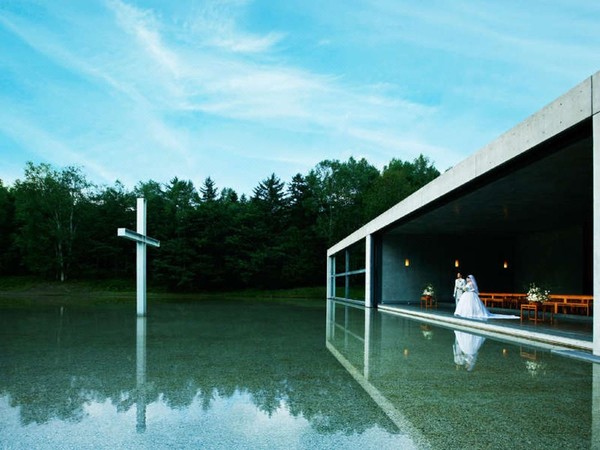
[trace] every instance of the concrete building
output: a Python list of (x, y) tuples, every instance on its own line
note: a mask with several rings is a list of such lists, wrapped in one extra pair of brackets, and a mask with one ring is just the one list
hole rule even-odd
[[(450, 301), (456, 272), (475, 274), (482, 292), (525, 292), (531, 282), (548, 287), (553, 293), (594, 295), (600, 291), (600, 222), (592, 220), (600, 215), (600, 158), (592, 157), (600, 151), (600, 76), (598, 72), (433, 181), (330, 248), (327, 253), (328, 297), (349, 299), (365, 303), (365, 307), (418, 302), (425, 283), (432, 283), (441, 301)], [(594, 306), (594, 334), (593, 353), (600, 356), (600, 306)]]

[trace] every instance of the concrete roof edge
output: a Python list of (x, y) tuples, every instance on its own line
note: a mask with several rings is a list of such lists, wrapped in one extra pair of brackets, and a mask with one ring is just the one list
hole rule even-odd
[(600, 112), (600, 71), (591, 76), (592, 100), (592, 116)]
[[(349, 235), (328, 249), (327, 255), (330, 256), (414, 211), (423, 207), (442, 195), (451, 192), (471, 180), (488, 172), (558, 134), (590, 117), (600, 109), (600, 71), (586, 79), (520, 123), (474, 153), (423, 187)], [(592, 89), (594, 82), (598, 88), (596, 93)]]

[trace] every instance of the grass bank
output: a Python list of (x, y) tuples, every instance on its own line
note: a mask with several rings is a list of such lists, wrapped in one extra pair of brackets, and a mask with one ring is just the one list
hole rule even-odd
[[(71, 298), (75, 301), (85, 302), (102, 303), (109, 301), (136, 301), (135, 281), (115, 279), (117, 280), (69, 281), (62, 282), (42, 280), (31, 277), (0, 277), (0, 303), (6, 304), (11, 299), (20, 299), (30, 302), (49, 301), (53, 298)], [(273, 290), (249, 289), (221, 292), (199, 292), (175, 293), (153, 288), (149, 285), (147, 292), (149, 299), (155, 299), (163, 301), (180, 301), (225, 298), (229, 299), (278, 300), (324, 300), (326, 290), (324, 286)]]

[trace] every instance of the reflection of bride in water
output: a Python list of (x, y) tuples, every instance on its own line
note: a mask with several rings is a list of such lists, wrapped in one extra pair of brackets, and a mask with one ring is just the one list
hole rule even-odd
[(455, 335), (455, 341), (453, 347), (454, 357), (454, 361), (457, 366), (463, 366), (468, 371), (473, 370), (477, 358), (478, 352), (481, 346), (485, 341), (483, 337), (464, 332), (454, 331)]
[(495, 319), (515, 319), (520, 317), (514, 315), (496, 314), (490, 313), (479, 297), (479, 291), (478, 286), (473, 275), (468, 275), (464, 289), (465, 290), (457, 303), (454, 315), (468, 318), (481, 319), (486, 319), (490, 318)]

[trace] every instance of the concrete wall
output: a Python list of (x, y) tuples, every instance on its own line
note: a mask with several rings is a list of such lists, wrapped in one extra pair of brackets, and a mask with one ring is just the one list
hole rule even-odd
[[(594, 152), (594, 207), (593, 217), (600, 217), (600, 72), (597, 72), (592, 78), (592, 84), (594, 88), (592, 91), (593, 98), (592, 105)], [(593, 264), (593, 295), (596, 300), (594, 303), (594, 355), (600, 355), (600, 302), (598, 298), (600, 294), (600, 220), (594, 220), (593, 227), (593, 250), (592, 254)]]
[[(482, 291), (509, 291), (513, 285), (513, 252), (514, 242), (507, 239), (498, 239), (466, 237), (445, 237), (388, 235), (382, 238), (381, 275), (381, 303), (418, 303), (425, 284), (432, 283), (440, 302), (451, 302), (456, 273), (460, 271), (464, 275), (473, 274), (477, 280)], [(503, 269), (503, 263), (506, 259), (509, 263), (508, 269)], [(403, 263), (408, 257), (411, 265), (407, 267)], [(455, 259), (459, 259), (459, 268), (454, 267)]]
[[(591, 261), (586, 263), (584, 256), (584, 234), (581, 227), (570, 227), (565, 229), (519, 236), (515, 238), (466, 237), (457, 238), (404, 235), (383, 235), (380, 266), (381, 270), (381, 303), (418, 303), (424, 286), (432, 282), (440, 302), (451, 302), (454, 280), (459, 270), (464, 276), (473, 273), (482, 292), (525, 292), (532, 281), (556, 293), (591, 293), (591, 285), (586, 286), (584, 274)], [(407, 257), (411, 262), (407, 268), (403, 263)], [(455, 258), (459, 260), (459, 269), (454, 267)]]
[[(593, 187), (594, 191), (593, 202), (593, 217), (597, 218), (600, 217), (600, 71), (592, 77), (592, 83), (594, 88), (592, 91), (593, 99), (592, 104), (593, 126), (593, 150), (594, 154), (593, 163)], [(593, 333), (594, 337), (593, 346), (593, 353), (600, 356), (600, 301), (598, 300), (600, 295), (600, 220), (593, 220), (593, 295), (596, 300), (594, 303), (594, 318)]]
[(516, 258), (515, 265), (515, 290), (523, 293), (532, 281), (554, 293), (590, 294), (592, 286), (584, 286), (584, 274), (586, 270), (586, 262), (584, 258), (584, 239), (582, 227), (572, 227), (565, 229), (520, 236), (516, 242), (515, 253)]

